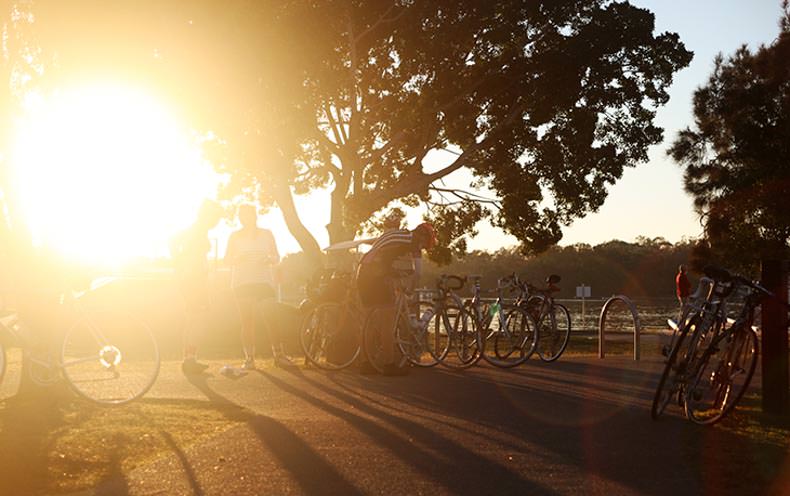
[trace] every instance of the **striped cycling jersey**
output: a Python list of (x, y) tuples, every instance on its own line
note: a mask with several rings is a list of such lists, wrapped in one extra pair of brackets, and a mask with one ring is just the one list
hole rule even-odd
[(386, 232), (379, 237), (373, 244), (368, 252), (361, 259), (360, 264), (364, 266), (378, 265), (381, 270), (385, 271), (390, 268), (392, 263), (397, 257), (409, 254), (413, 251), (413, 236), (410, 231), (401, 229), (395, 229)]

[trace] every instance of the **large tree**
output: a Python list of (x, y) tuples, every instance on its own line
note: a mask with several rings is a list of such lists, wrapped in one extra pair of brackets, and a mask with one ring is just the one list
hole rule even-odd
[[(620, 177), (624, 168), (645, 160), (647, 147), (661, 141), (661, 130), (652, 123), (656, 107), (668, 101), (666, 90), (675, 71), (689, 63), (691, 56), (673, 33), (654, 35), (654, 16), (625, 2), (591, 1), (536, 2), (532, 1), (476, 2), (447, 1), (317, 2), (313, 14), (325, 19), (323, 44), (330, 43), (329, 57), (307, 70), (305, 83), (315, 119), (306, 143), (309, 160), (298, 160), (294, 184), (314, 184), (317, 178), (332, 185), (332, 217), (328, 229), (332, 241), (348, 237), (377, 212), (397, 200), (413, 204), (421, 199), (433, 204), (447, 244), (469, 232), (477, 220), (490, 213), (495, 224), (517, 237), (528, 251), (539, 251), (561, 239), (560, 226), (601, 206), (608, 186)], [(495, 207), (464, 191), (442, 191), (440, 180), (463, 167), (474, 173), (475, 185), (491, 188), (498, 198)], [(425, 170), (425, 158), (433, 150), (448, 150), (457, 157), (439, 170)]]
[[(539, 251), (561, 239), (560, 226), (598, 208), (624, 168), (645, 161), (647, 148), (661, 140), (663, 131), (652, 123), (657, 108), (668, 100), (666, 91), (675, 72), (689, 63), (691, 56), (674, 33), (654, 34), (654, 17), (649, 11), (610, 0), (508, 1), (411, 0), (217, 1), (161, 0), (124, 7), (81, 0), (39, 0), (39, 26), (64, 71), (70, 64), (108, 68), (139, 80), (149, 78), (183, 103), (199, 129), (214, 131), (221, 151), (216, 163), (234, 176), (231, 192), (245, 191), (280, 207), (293, 234), (308, 253), (318, 253), (318, 245), (300, 221), (291, 196), (322, 187), (331, 188), (330, 240), (350, 238), (379, 212), (399, 202), (412, 206), (425, 201), (439, 227), (443, 246), (463, 250), (463, 239), (483, 216), (521, 240), (526, 251)], [(491, 200), (442, 185), (442, 180), (459, 169), (471, 171), (475, 185), (493, 191)], [(426, 168), (426, 157), (437, 150), (449, 151), (441, 168)]]
[(706, 255), (715, 256), (746, 269), (754, 269), (761, 258), (786, 258), (790, 239), (790, 211), (787, 207), (787, 200), (790, 196), (790, 63), (790, 8), (785, 1), (780, 34), (773, 43), (753, 51), (744, 46), (728, 57), (719, 55), (707, 84), (697, 90), (694, 96), (694, 111), (695, 125), (680, 132), (668, 153), (684, 168), (686, 189), (694, 197), (695, 205), (704, 218)]

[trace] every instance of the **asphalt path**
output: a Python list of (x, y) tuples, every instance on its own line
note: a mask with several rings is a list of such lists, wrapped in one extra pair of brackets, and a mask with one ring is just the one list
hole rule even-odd
[(213, 363), (209, 374), (188, 380), (179, 373), (176, 364), (166, 364), (154, 389), (147, 396), (148, 401), (197, 401), (212, 405), (237, 423), (220, 435), (187, 447), (174, 446), (171, 452), (96, 490), (95, 494), (233, 495), (262, 494), (426, 494), (653, 495), (790, 494), (790, 459), (787, 448), (765, 443), (723, 427), (699, 427), (683, 419), (676, 404), (669, 407), (666, 417), (655, 423), (648, 412), (662, 363), (657, 359), (633, 360), (621, 357), (569, 357), (548, 365), (534, 360), (516, 369), (502, 370), (483, 365), (461, 372), (439, 368), (414, 370), (406, 377), (365, 376), (352, 371), (329, 373), (301, 367), (289, 371), (268, 366), (234, 380), (219, 374), (219, 363)]

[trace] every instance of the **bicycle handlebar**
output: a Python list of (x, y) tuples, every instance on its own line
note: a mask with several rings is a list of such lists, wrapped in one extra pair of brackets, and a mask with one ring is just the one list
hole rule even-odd
[(722, 267), (712, 265), (708, 265), (703, 268), (705, 275), (716, 281), (726, 283), (733, 283), (749, 287), (769, 297), (773, 297), (774, 294), (759, 284), (744, 277), (738, 274), (736, 274)]

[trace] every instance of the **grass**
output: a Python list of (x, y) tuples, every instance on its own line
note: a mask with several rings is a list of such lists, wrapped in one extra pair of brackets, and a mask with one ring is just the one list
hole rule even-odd
[(787, 449), (790, 444), (790, 417), (771, 415), (763, 412), (761, 406), (761, 397), (757, 394), (747, 394), (741, 400), (734, 411), (727, 418), (717, 425), (721, 429), (766, 445)]
[(232, 415), (228, 415), (215, 405), (193, 400), (142, 400), (122, 407), (105, 408), (75, 399), (66, 391), (50, 391), (40, 397), (26, 399), (14, 398), (0, 403), (0, 494), (55, 494), (70, 493), (124, 480), (123, 476), (142, 464), (168, 452), (180, 452), (196, 442), (218, 435), (237, 423)]
[[(571, 333), (570, 341), (564, 353), (570, 356), (577, 355), (597, 355), (599, 348), (599, 340), (597, 334), (585, 333)], [(606, 337), (605, 350), (606, 355), (633, 355), (633, 335), (630, 333), (608, 333)], [(648, 340), (643, 338), (641, 348), (641, 356), (648, 356), (658, 355), (660, 353), (658, 345), (655, 340)]]

